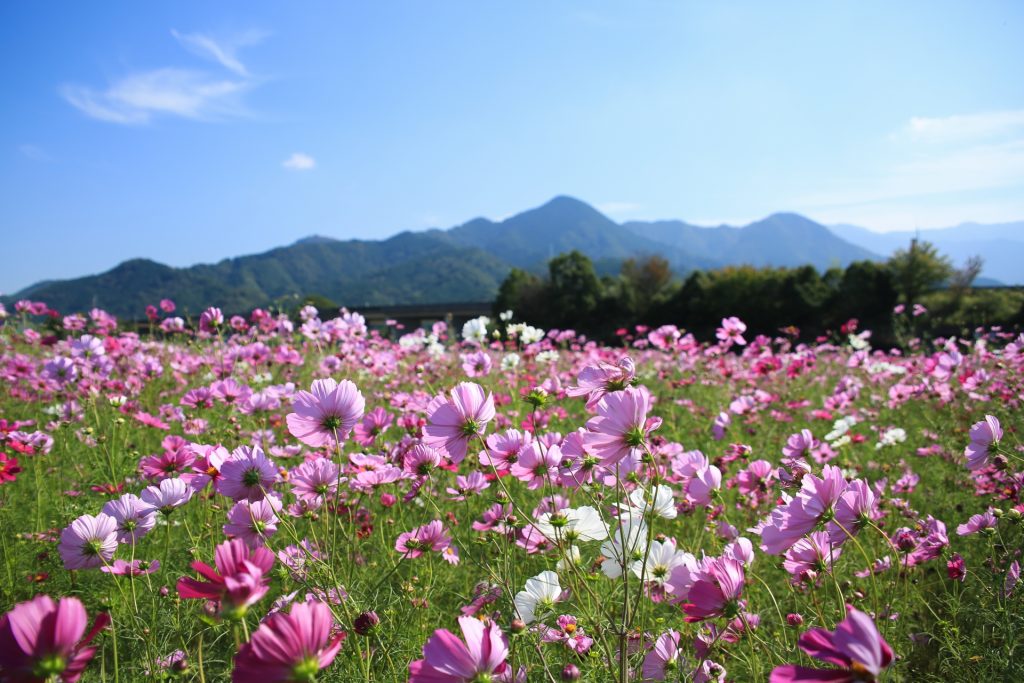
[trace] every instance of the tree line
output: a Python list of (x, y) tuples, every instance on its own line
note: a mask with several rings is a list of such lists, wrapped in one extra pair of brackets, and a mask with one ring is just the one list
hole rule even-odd
[(676, 324), (705, 339), (713, 336), (723, 317), (738, 315), (754, 333), (777, 334), (781, 328), (798, 328), (803, 339), (838, 330), (851, 319), (857, 319), (860, 328), (873, 330), (877, 342), (896, 342), (894, 308), (903, 303), (908, 317), (914, 304), (926, 304), (932, 315), (914, 324), (935, 333), (962, 334), (968, 326), (997, 324), (1012, 325), (1024, 323), (1024, 292), (988, 292), (981, 298), (971, 285), (983, 267), (980, 258), (973, 257), (959, 270), (930, 243), (915, 240), (884, 262), (860, 261), (820, 272), (812, 266), (767, 268), (736, 266), (706, 271), (696, 270), (679, 279), (665, 259), (656, 255), (625, 260), (616, 275), (599, 276), (590, 258), (576, 250), (550, 259), (545, 275), (514, 268), (500, 286), (494, 311), (514, 310), (517, 318), (546, 328), (573, 329), (601, 339), (613, 338), (619, 329), (645, 325)]

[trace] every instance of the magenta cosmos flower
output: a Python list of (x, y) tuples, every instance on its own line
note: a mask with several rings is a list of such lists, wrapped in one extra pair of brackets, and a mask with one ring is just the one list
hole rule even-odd
[(492, 395), (486, 392), (478, 384), (463, 382), (451, 390), (448, 398), (440, 396), (433, 400), (428, 407), (428, 423), (424, 428), (423, 442), (443, 453), (447, 454), (454, 464), (460, 463), (465, 457), (470, 439), (484, 434), (487, 424), (495, 417), (495, 409)]
[(994, 416), (986, 415), (984, 420), (974, 424), (969, 431), (970, 443), (965, 449), (968, 470), (976, 470), (982, 468), (988, 463), (990, 454), (993, 449), (993, 444), (997, 445), (1002, 438), (1003, 432), (999, 420)]
[(117, 536), (118, 524), (116, 519), (106, 514), (101, 513), (97, 515), (82, 515), (62, 530), (58, 549), (66, 569), (70, 570), (99, 567), (111, 561), (118, 545)]
[(588, 431), (584, 437), (585, 444), (602, 462), (605, 467), (611, 467), (627, 456), (637, 455), (651, 433), (662, 424), (661, 418), (647, 416), (651, 401), (650, 393), (645, 386), (627, 388), (621, 391), (608, 394), (601, 399), (597, 406), (597, 416), (590, 419), (586, 425)]
[(745, 575), (743, 564), (731, 558), (722, 557), (709, 560), (695, 572), (690, 569), (690, 575), (694, 580), (686, 595), (687, 602), (683, 604), (687, 622), (693, 622), (721, 616), (732, 618), (739, 613), (739, 599), (744, 585)]
[(645, 657), (642, 667), (642, 681), (662, 681), (668, 679), (674, 679), (682, 659), (679, 646), (680, 635), (677, 631), (671, 630), (659, 636), (652, 648)]
[(109, 624), (111, 618), (104, 612), (97, 616), (89, 633), (83, 638), (87, 622), (87, 611), (78, 599), (70, 597), (61, 599), (56, 604), (49, 596), (39, 595), (29, 601), (18, 604), (0, 618), (0, 670), (5, 681), (20, 682), (44, 682), (55, 676), (60, 681), (67, 683), (78, 681), (97, 648), (87, 646), (97, 633)]
[(734, 316), (722, 319), (721, 323), (721, 327), (717, 329), (716, 336), (719, 340), (725, 343), (743, 345), (747, 343), (743, 335), (747, 328), (745, 324), (738, 318)]
[(403, 558), (415, 559), (421, 556), (427, 551), (433, 551), (441, 553), (443, 558), (451, 564), (458, 564), (459, 556), (456, 548), (451, 545), (451, 539), (440, 520), (436, 520), (417, 528), (410, 532), (403, 533), (396, 539), (395, 550), (403, 554)]
[(458, 620), (465, 642), (446, 629), (438, 629), (423, 647), (423, 659), (412, 662), (409, 666), (409, 683), (472, 683), (485, 680), (493, 680), (492, 676), (503, 674), (508, 667), (506, 660), (508, 653), (507, 641), (499, 626), (493, 622), (486, 623), (474, 617), (462, 616)]
[(232, 451), (230, 458), (221, 465), (221, 476), (217, 481), (217, 491), (235, 501), (247, 500), (254, 502), (263, 499), (272, 488), (277, 478), (277, 468), (259, 447), (241, 446)]
[(805, 652), (816, 659), (841, 667), (840, 669), (815, 669), (794, 665), (786, 665), (774, 668), (770, 677), (771, 683), (803, 682), (808, 683), (854, 683), (864, 681), (874, 681), (893, 660), (893, 650), (882, 637), (870, 617), (848, 605), (846, 619), (839, 623), (833, 633), (821, 628), (811, 629), (800, 636), (799, 645)]
[(313, 447), (323, 447), (336, 446), (340, 440), (346, 437), (363, 415), (365, 407), (365, 399), (355, 385), (347, 379), (339, 383), (331, 378), (314, 380), (309, 391), (298, 391), (293, 400), (294, 412), (287, 415), (286, 420), (290, 433), (304, 443)]
[(235, 658), (235, 667), (232, 674), (232, 681), (236, 683), (259, 681), (270, 683), (298, 681), (312, 681), (317, 673), (331, 664), (340, 649), (345, 636), (344, 631), (333, 634), (335, 622), (329, 607), (322, 602), (311, 601), (293, 604), (289, 613), (278, 612), (269, 617), (256, 631), (249, 642), (242, 646)]
[(250, 550), (242, 540), (236, 539), (218, 545), (215, 551), (215, 570), (203, 562), (192, 562), (191, 567), (208, 581), (202, 581), (189, 577), (178, 579), (177, 588), (180, 597), (187, 599), (202, 599), (219, 601), (236, 616), (243, 615), (247, 608), (263, 597), (269, 589), (269, 572), (274, 562), (274, 553), (263, 547)]

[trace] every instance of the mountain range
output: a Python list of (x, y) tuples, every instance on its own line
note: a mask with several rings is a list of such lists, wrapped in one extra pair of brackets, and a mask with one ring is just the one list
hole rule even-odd
[[(385, 240), (340, 240), (315, 235), (267, 252), (178, 269), (146, 259), (129, 260), (104, 273), (67, 280), (39, 282), (5, 299), (38, 299), (63, 312), (100, 307), (122, 317), (139, 317), (146, 306), (166, 297), (174, 299), (181, 310), (194, 314), (212, 304), (232, 313), (315, 294), (348, 307), (491, 300), (512, 266), (540, 272), (551, 257), (575, 248), (587, 254), (603, 273), (615, 272), (625, 258), (659, 254), (668, 260), (677, 274), (729, 265), (780, 266), (812, 265), (821, 270), (865, 259), (877, 260), (892, 250), (887, 242), (870, 243), (871, 236), (888, 237), (850, 226), (830, 228), (794, 213), (778, 213), (743, 227), (701, 227), (677, 221), (629, 222), (618, 224), (585, 202), (561, 195), (542, 205), (497, 222), (480, 217), (453, 228), (400, 233)], [(910, 239), (902, 235), (891, 244), (903, 245)], [(1004, 239), (997, 229), (992, 240)]]

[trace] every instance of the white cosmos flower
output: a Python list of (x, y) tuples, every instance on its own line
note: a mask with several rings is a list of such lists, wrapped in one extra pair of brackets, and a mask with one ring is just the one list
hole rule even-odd
[(520, 364), (520, 356), (515, 353), (508, 353), (502, 358), (501, 365), (501, 369), (506, 372), (515, 368)]
[(657, 583), (662, 585), (671, 575), (676, 566), (686, 565), (696, 569), (696, 558), (688, 552), (678, 550), (675, 539), (670, 538), (663, 542), (654, 541), (651, 545), (646, 561), (646, 573), (643, 558), (634, 561), (629, 568), (639, 578)]
[(657, 516), (666, 519), (676, 519), (677, 513), (673, 492), (669, 486), (659, 484), (650, 495), (644, 487), (638, 487), (631, 492), (628, 498), (628, 504), (619, 504), (619, 508), (629, 515), (639, 514), (645, 518), (652, 513)]
[(621, 519), (619, 527), (612, 533), (611, 538), (603, 543), (600, 550), (601, 554), (606, 558), (601, 567), (605, 575), (609, 578), (615, 579), (621, 576), (626, 567), (636, 560), (642, 560), (646, 546), (648, 533), (647, 525), (639, 518), (626, 516)]
[(482, 344), (486, 341), (487, 331), (487, 325), (492, 321), (486, 316), (480, 316), (480, 317), (467, 321), (462, 328), (462, 336), (464, 340)]
[(515, 608), (520, 619), (528, 625), (536, 620), (538, 611), (542, 614), (553, 609), (555, 604), (562, 592), (558, 576), (554, 571), (547, 570), (536, 576), (527, 580), (524, 590), (517, 593), (514, 599)]
[(569, 569), (573, 566), (579, 565), (581, 560), (581, 554), (579, 548), (576, 546), (571, 546), (567, 554), (557, 561), (556, 568), (557, 570), (563, 572)]
[(591, 506), (584, 506), (576, 509), (565, 509), (552, 513), (544, 513), (537, 519), (535, 526), (542, 535), (556, 543), (561, 539), (570, 543), (605, 540), (608, 536), (608, 526), (602, 519), (599, 512)]

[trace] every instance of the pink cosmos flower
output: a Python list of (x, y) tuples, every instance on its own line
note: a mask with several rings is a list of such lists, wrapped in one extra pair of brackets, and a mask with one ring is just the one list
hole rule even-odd
[(713, 497), (721, 487), (722, 475), (718, 467), (712, 465), (699, 469), (686, 485), (686, 493), (695, 505), (702, 506), (710, 505)]
[(1019, 562), (1020, 561), (1014, 560), (1008, 569), (1004, 582), (1004, 589), (1003, 591), (1004, 597), (1008, 597), (1012, 594), (1020, 579), (1020, 574), (1021, 570)]
[(210, 307), (203, 311), (200, 316), (199, 323), (200, 331), (208, 333), (212, 333), (217, 331), (224, 321), (224, 317), (221, 309), (214, 307)]
[(597, 416), (590, 419), (586, 425), (588, 432), (584, 438), (587, 448), (600, 458), (604, 467), (611, 467), (628, 456), (638, 458), (642, 452), (641, 448), (648, 440), (652, 432), (660, 427), (662, 422), (661, 418), (647, 416), (651, 401), (650, 393), (645, 386), (632, 387), (604, 396), (597, 406)]
[(461, 355), (462, 366), (463, 370), (469, 378), (474, 378), (488, 375), (492, 368), (493, 362), (489, 354), (483, 350)]
[(622, 390), (631, 384), (635, 377), (635, 367), (633, 361), (628, 357), (624, 357), (615, 365), (609, 363), (601, 362), (594, 366), (587, 366), (581, 370), (577, 378), (577, 384), (566, 389), (567, 395), (572, 397), (587, 396), (587, 409), (592, 411), (606, 394)]
[(526, 483), (528, 489), (538, 489), (546, 482), (553, 482), (557, 480), (558, 474), (558, 468), (562, 460), (561, 448), (556, 444), (548, 445), (538, 438), (532, 441), (523, 449), (518, 460), (511, 466), (509, 471), (511, 475)]
[(794, 459), (799, 458), (815, 446), (816, 442), (811, 431), (807, 429), (804, 429), (788, 437), (786, 444), (781, 451), (786, 458)]
[(261, 500), (272, 487), (277, 478), (277, 468), (259, 447), (240, 446), (231, 452), (231, 457), (221, 465), (221, 477), (217, 483), (217, 491), (237, 502), (244, 499), (254, 501)]
[(959, 553), (954, 553), (951, 559), (947, 563), (947, 572), (948, 578), (962, 582), (965, 581), (967, 573), (965, 561)]
[(695, 579), (687, 593), (687, 602), (683, 605), (687, 622), (699, 621), (720, 616), (735, 617), (739, 608), (739, 599), (745, 582), (745, 573), (742, 564), (731, 558), (721, 557), (709, 561), (693, 575)]
[(136, 495), (132, 494), (124, 494), (120, 498), (106, 502), (101, 511), (115, 519), (117, 524), (117, 542), (122, 543), (128, 543), (133, 544), (150, 532), (156, 524), (156, 517), (153, 508)]
[(780, 554), (790, 547), (801, 537), (813, 530), (819, 522), (833, 516), (836, 504), (848, 487), (840, 469), (826, 464), (821, 479), (809, 473), (802, 478), (802, 488), (789, 503), (777, 508), (772, 512), (768, 521), (761, 529), (762, 549), (769, 554)]
[(235, 504), (229, 512), (228, 517), (228, 523), (223, 526), (224, 533), (229, 537), (240, 538), (251, 548), (265, 545), (266, 539), (276, 533), (278, 520), (276, 513), (282, 509), (282, 503), (274, 495), (270, 495), (254, 503), (244, 499)]
[(820, 574), (830, 572), (833, 563), (841, 553), (841, 548), (834, 545), (827, 533), (820, 531), (816, 531), (797, 541), (785, 554), (783, 567), (791, 576), (791, 582), (795, 584), (804, 581), (814, 581)]
[(346, 379), (339, 383), (331, 378), (313, 380), (309, 392), (303, 391), (296, 392), (293, 401), (294, 412), (287, 415), (286, 419), (290, 433), (304, 443), (313, 447), (330, 447), (337, 446), (339, 441), (346, 437), (363, 415), (365, 407), (365, 400), (355, 384)]
[(194, 491), (180, 477), (172, 479), (165, 479), (157, 486), (150, 486), (143, 490), (140, 496), (143, 503), (147, 505), (150, 511), (158, 511), (168, 516), (174, 509), (183, 505), (189, 501)]
[(208, 484), (213, 483), (215, 489), (221, 476), (220, 468), (231, 456), (223, 446), (197, 445), (192, 446), (193, 451), (199, 455), (192, 463), (192, 471), (182, 474), (180, 478), (184, 481), (197, 493), (203, 490)]
[(420, 557), (427, 551), (441, 552), (443, 558), (451, 564), (458, 564), (459, 560), (457, 549), (451, 545), (451, 538), (445, 530), (440, 520), (435, 520), (410, 532), (403, 533), (396, 539), (395, 550), (402, 553), (404, 558), (414, 559)]
[(675, 678), (675, 674), (679, 667), (681, 656), (679, 645), (680, 635), (677, 631), (671, 630), (658, 637), (653, 647), (645, 657), (642, 667), (642, 681), (661, 681)]
[(969, 431), (970, 443), (965, 449), (968, 470), (976, 470), (982, 468), (988, 463), (990, 455), (993, 449), (993, 444), (997, 445), (1002, 438), (1003, 432), (999, 420), (994, 416), (986, 415), (984, 420), (974, 424)]
[(338, 465), (325, 458), (317, 458), (306, 462), (291, 471), (288, 480), (291, 485), (293, 494), (300, 500), (304, 501), (314, 507), (322, 506), (328, 497), (332, 497), (336, 494), (339, 482), (340, 469)]
[(222, 609), (230, 609), (231, 616), (240, 616), (253, 604), (265, 595), (269, 589), (269, 572), (274, 562), (274, 554), (268, 549), (261, 547), (250, 550), (242, 540), (236, 539), (218, 545), (215, 551), (215, 570), (205, 563), (196, 561), (191, 564), (192, 568), (208, 581), (202, 581), (189, 577), (182, 577), (176, 585), (180, 598), (214, 600), (222, 603)]
[(487, 449), (480, 454), (480, 461), (486, 467), (494, 467), (497, 471), (506, 470), (517, 461), (521, 452), (532, 440), (532, 434), (528, 432), (521, 432), (515, 429), (509, 429), (504, 432), (490, 435), (486, 440)]
[(136, 560), (129, 562), (119, 559), (115, 559), (111, 565), (102, 567), (100, 571), (115, 575), (123, 575), (140, 576), (146, 574), (150, 574), (158, 570), (161, 563), (157, 560), (152, 561)]
[(846, 619), (839, 623), (833, 633), (819, 627), (803, 633), (798, 642), (803, 651), (817, 659), (838, 666), (842, 669), (815, 669), (794, 665), (777, 666), (771, 673), (770, 683), (791, 683), (796, 682), (817, 683), (852, 683), (875, 680), (893, 660), (893, 651), (878, 631), (870, 617), (848, 605)]
[(372, 446), (379, 435), (386, 431), (393, 421), (393, 416), (383, 408), (378, 406), (366, 414), (360, 423), (355, 426), (353, 432), (353, 438), (359, 444), (365, 447)]
[(467, 476), (457, 475), (455, 487), (447, 487), (446, 491), (453, 501), (465, 501), (470, 497), (479, 495), (490, 486), (485, 476), (480, 471), (473, 471)]
[(236, 656), (232, 679), (233, 683), (246, 683), (253, 681), (276, 683), (313, 680), (317, 673), (331, 664), (340, 649), (346, 633), (337, 630), (330, 608), (320, 600), (293, 604), (289, 613), (277, 612), (264, 621), (252, 636), (249, 642), (243, 645)]
[(51, 676), (64, 683), (76, 683), (97, 649), (88, 645), (95, 636), (111, 622), (108, 613), (98, 614), (86, 635), (87, 614), (83, 604), (75, 597), (62, 598), (56, 604), (50, 596), (40, 595), (31, 600), (17, 604), (0, 618), (0, 671), (4, 676), (3, 680), (13, 682), (33, 682), (50, 680)]
[(957, 530), (957, 534), (961, 536), (976, 534), (990, 528), (996, 528), (998, 521), (990, 509), (983, 514), (976, 514), (971, 516), (968, 522), (958, 525)]
[(745, 324), (738, 318), (734, 316), (722, 319), (721, 327), (716, 330), (716, 337), (724, 343), (742, 345), (747, 343), (745, 339), (742, 335), (747, 329)]
[(446, 629), (438, 629), (423, 647), (424, 658), (411, 663), (409, 683), (471, 683), (482, 680), (493, 680), (493, 676), (505, 674), (507, 669), (508, 643), (499, 626), (494, 622), (485, 623), (474, 617), (462, 616), (458, 620), (465, 642)]
[(495, 416), (493, 397), (489, 392), (485, 397), (483, 388), (476, 383), (463, 383), (459, 384), (450, 391), (450, 400), (440, 396), (433, 400), (428, 408), (428, 423), (423, 430), (423, 442), (428, 445), (448, 455), (454, 464), (460, 463), (465, 457), (470, 439), (482, 435), (486, 431), (486, 426)]
[(58, 549), (66, 569), (70, 570), (99, 567), (110, 562), (117, 548), (117, 521), (111, 516), (101, 513), (97, 516), (82, 515), (65, 528), (61, 533)]

